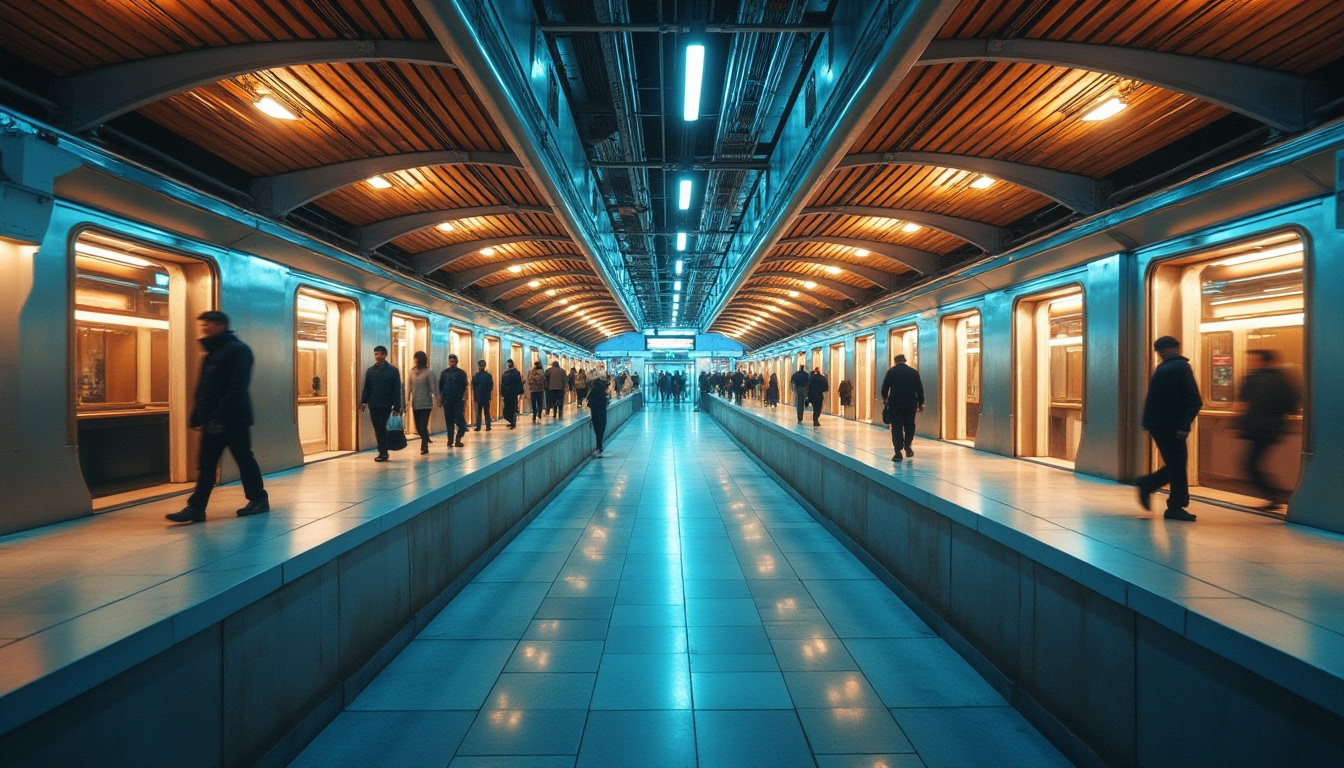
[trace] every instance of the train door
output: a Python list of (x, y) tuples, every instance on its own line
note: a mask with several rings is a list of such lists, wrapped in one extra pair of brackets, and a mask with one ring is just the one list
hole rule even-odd
[[(399, 370), (404, 386), (409, 380), (409, 375), (415, 364), (414, 353), (421, 350), (429, 357), (429, 324), (427, 319), (394, 312), (391, 317), (390, 338), (390, 362)], [(407, 417), (405, 421), (406, 433), (416, 437), (414, 419)], [(430, 358), (431, 369), (434, 361)], [(407, 408), (411, 407), (408, 399)]]
[(828, 396), (830, 400), (829, 412), (833, 415), (844, 416), (844, 410), (838, 392), (841, 382), (846, 379), (846, 360), (844, 343), (830, 345), (830, 368), (829, 377), (830, 392)]
[(861, 421), (871, 421), (874, 396), (875, 372), (875, 336), (866, 336), (856, 340), (855, 364), (856, 374), (855, 392), (856, 404), (856, 418)]
[(501, 340), (496, 337), (485, 337), (485, 353), (484, 358), (487, 364), (487, 369), (492, 375), (494, 382), (494, 388), (492, 394), (491, 412), (494, 418), (499, 417), (502, 411), (502, 399), (500, 395), (500, 383), (503, 369), (501, 363)]
[[(1254, 442), (1243, 438), (1242, 419), (1249, 406), (1243, 396), (1250, 372), (1271, 369), (1276, 390), (1293, 400), (1275, 439), (1259, 463), (1273, 487), (1287, 493), (1297, 486), (1303, 447), (1303, 384), (1306, 380), (1305, 334), (1305, 283), (1303, 243), (1296, 234), (1286, 234), (1164, 262), (1154, 268), (1149, 284), (1152, 318), (1148, 349), (1155, 338), (1169, 334), (1183, 342), (1182, 355), (1190, 360), (1205, 404), (1191, 431), (1189, 476), (1195, 493), (1235, 503), (1260, 506), (1267, 496), (1249, 481), (1247, 459)], [(1156, 355), (1149, 352), (1149, 372), (1156, 366)]]
[(910, 325), (892, 329), (889, 333), (889, 341), (888, 345), (889, 359), (885, 361), (887, 368), (894, 364), (895, 357), (902, 354), (906, 356), (906, 364), (918, 370), (919, 362), (918, 333), (918, 326)]
[(74, 384), (73, 396), (80, 466), (92, 497), (101, 498), (169, 483), (185, 483), (194, 479), (193, 441), (188, 426), (199, 353), (195, 316), (214, 307), (215, 277), (208, 263), (86, 231), (75, 242), (73, 260), (75, 279), (73, 308)]
[(295, 321), (296, 414), (300, 441), (305, 460), (325, 457), (328, 453), (354, 450), (357, 406), (355, 387), (355, 329), (357, 322), (357, 311), (353, 301), (303, 288), (296, 294)]
[[(476, 370), (474, 354), (473, 337), (472, 332), (456, 329), (450, 329), (449, 340), (450, 347), (449, 353), (458, 356), (458, 365), (467, 373), (468, 383)], [(470, 385), (464, 397), (464, 414), (469, 423), (473, 419), (474, 405)]]
[(1045, 459), (1073, 468), (1083, 429), (1085, 353), (1083, 292), (1075, 286), (1025, 298), (1019, 302), (1014, 313), (1015, 363), (1015, 394), (1017, 455)]
[(942, 318), (940, 341), (943, 346), (940, 370), (943, 402), (949, 405), (943, 409), (943, 435), (945, 439), (974, 445), (981, 408), (980, 387), (980, 316), (977, 311)]

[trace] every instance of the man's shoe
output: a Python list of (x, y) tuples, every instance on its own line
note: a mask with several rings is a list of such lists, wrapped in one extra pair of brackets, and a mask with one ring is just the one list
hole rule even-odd
[(185, 523), (204, 522), (206, 518), (205, 510), (195, 508), (187, 505), (184, 509), (176, 513), (171, 513), (164, 515), (167, 520), (177, 523)]
[(481, 427), (480, 426), (476, 426), (473, 430), (478, 432), (481, 431)]
[(814, 420), (813, 423), (814, 426), (820, 426), (820, 424), (819, 420)]
[(1164, 518), (1170, 520), (1189, 521), (1193, 522), (1197, 519), (1196, 515), (1184, 509), (1177, 508), (1175, 509), (1167, 509), (1164, 514)]
[(907, 446), (904, 451), (906, 457), (913, 457), (914, 454), (913, 449)]
[(247, 505), (235, 511), (238, 517), (243, 517), (269, 512), (270, 508), (268, 499), (263, 499), (249, 501)]
[(386, 455), (380, 455), (375, 457), (374, 462), (387, 462), (390, 458)]
[(421, 455), (425, 455), (429, 453), (429, 452), (428, 448), (423, 448), (420, 452)]
[(1138, 492), (1139, 502), (1144, 509), (1151, 511), (1151, 497), (1152, 491), (1141, 485), (1138, 488)]
[(491, 431), (491, 427), (487, 426), (485, 429), (486, 432)]
[(459, 439), (460, 440), (455, 441), (454, 446), (457, 447), (464, 447), (464, 443)]
[(897, 463), (902, 462), (902, 455), (898, 452), (892, 457), (892, 461)]

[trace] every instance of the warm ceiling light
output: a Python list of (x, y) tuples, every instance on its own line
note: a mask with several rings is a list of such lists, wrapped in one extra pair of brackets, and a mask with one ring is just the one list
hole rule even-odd
[(774, 313), (778, 313), (782, 311), (779, 306), (771, 306), (767, 308)]
[(692, 191), (692, 181), (689, 179), (682, 179), (679, 185), (678, 206), (680, 210), (689, 210)]
[(804, 282), (804, 287), (809, 290), (815, 289), (817, 287), (817, 283), (813, 281), (809, 280)]
[(253, 105), (260, 111), (270, 117), (282, 120), (297, 120), (299, 116), (271, 96), (263, 89), (259, 89)]
[(391, 182), (381, 176), (375, 176), (367, 179), (367, 183), (371, 186), (377, 189), (386, 189), (392, 186)]
[(674, 291), (680, 291), (682, 286), (682, 280), (675, 280), (673, 287)]
[(508, 271), (515, 274), (522, 272), (522, 267), (518, 265), (514, 265), (509, 267), (508, 266)]
[(1125, 109), (1127, 105), (1126, 101), (1118, 97), (1111, 97), (1097, 106), (1081, 118), (1084, 121), (1095, 122), (1105, 120), (1116, 115)]
[(786, 302), (782, 299), (776, 298), (775, 300), (776, 304), (780, 305), (782, 306)]
[(686, 64), (683, 118), (687, 121), (698, 121), (702, 85), (705, 54), (705, 46), (701, 44), (693, 44), (686, 47)]
[(985, 175), (982, 175), (969, 184), (971, 188), (978, 189), (986, 189), (992, 186), (997, 181), (993, 178)]
[(496, 254), (496, 249), (492, 247), (487, 247), (480, 249), (479, 254), (486, 256), (492, 256)]
[(839, 274), (842, 270), (838, 267), (834, 266), (826, 266), (824, 270), (830, 274)]
[(675, 263), (674, 267), (674, 271), (676, 275), (681, 275), (683, 271), (684, 265), (684, 261), (679, 259)]
[(854, 255), (858, 257), (866, 257), (871, 254), (867, 249), (859, 248), (854, 250)]
[(561, 298), (558, 303), (561, 305), (566, 305), (570, 302), (568, 298)]
[(799, 292), (798, 292), (794, 290), (790, 290), (787, 294), (791, 297), (796, 298), (799, 296)]
[(921, 230), (922, 226), (913, 222), (908, 222), (902, 226), (901, 231), (907, 233), (913, 233)]
[(444, 232), (452, 232), (455, 228), (454, 224), (450, 221), (446, 221), (437, 225), (437, 229)]
[(527, 283), (528, 286), (534, 288), (541, 286), (541, 281), (537, 280), (532, 280)]
[(680, 252), (686, 250), (687, 244), (687, 232), (677, 232), (676, 237), (676, 250)]
[(550, 297), (554, 297), (557, 293), (557, 289), (548, 289), (544, 294)]

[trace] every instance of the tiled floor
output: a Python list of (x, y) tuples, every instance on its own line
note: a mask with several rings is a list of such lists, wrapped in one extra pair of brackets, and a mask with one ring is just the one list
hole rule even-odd
[(1067, 766), (1054, 748), (741, 451), (709, 417), (682, 406), (652, 404), (611, 441), (605, 457), (594, 461), (399, 655), (293, 764), (301, 766), (728, 766), (888, 766)]

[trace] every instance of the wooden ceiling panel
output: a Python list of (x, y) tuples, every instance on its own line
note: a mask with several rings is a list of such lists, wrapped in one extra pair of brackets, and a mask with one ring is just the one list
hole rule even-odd
[(868, 217), (831, 214), (825, 216), (817, 215), (796, 218), (783, 239), (810, 236), (823, 236), (842, 237), (894, 244), (932, 253), (943, 254), (964, 246), (966, 242), (959, 238), (927, 227), (908, 233), (901, 230), (905, 222), (895, 219), (878, 220)]
[(505, 267), (501, 266), (500, 271), (478, 281), (475, 285), (483, 287), (494, 285), (527, 276), (556, 271), (563, 271), (588, 270), (587, 262), (580, 259), (571, 260), (563, 259), (551, 259), (522, 267), (518, 273), (508, 271)]
[[(355, 225), (362, 225), (416, 212), (511, 204), (537, 206), (547, 204), (523, 169), (473, 165), (469, 166), (441, 166), (420, 168), (389, 175), (393, 188), (377, 190), (362, 184), (351, 185), (321, 199), (318, 203), (324, 209)], [(542, 214), (520, 214), (530, 221), (555, 220), (555, 217)], [(468, 220), (464, 225), (470, 232), (476, 220)]]

